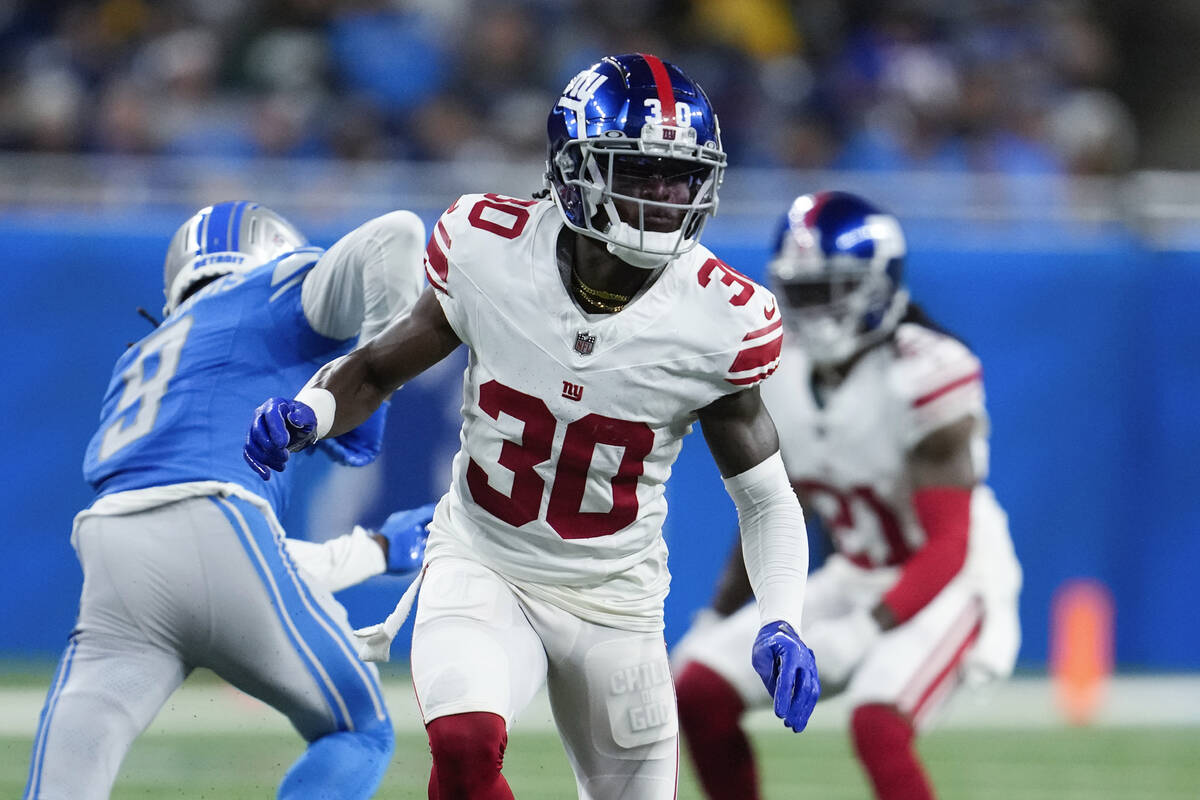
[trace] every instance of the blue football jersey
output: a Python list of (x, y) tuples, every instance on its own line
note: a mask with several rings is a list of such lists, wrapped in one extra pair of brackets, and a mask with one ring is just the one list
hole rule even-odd
[(236, 483), (266, 498), (280, 515), (295, 470), (273, 475), (270, 482), (262, 481), (243, 460), (242, 449), (255, 408), (269, 395), (293, 396), (322, 364), (348, 352), (358, 339), (332, 340), (313, 331), (300, 304), (302, 283), (323, 252), (320, 248), (303, 248), (243, 275), (229, 274), (209, 284), (174, 311), (160, 327), (127, 350), (117, 362), (102, 404), (99, 427), (89, 443), (84, 460), (84, 478), (101, 494), (184, 482), (212, 480)]

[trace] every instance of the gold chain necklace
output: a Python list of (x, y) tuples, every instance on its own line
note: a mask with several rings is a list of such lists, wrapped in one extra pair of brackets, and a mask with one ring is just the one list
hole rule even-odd
[(617, 312), (623, 309), (632, 298), (632, 296), (599, 290), (584, 284), (574, 269), (572, 269), (572, 286), (580, 292), (584, 301), (588, 304), (607, 312)]

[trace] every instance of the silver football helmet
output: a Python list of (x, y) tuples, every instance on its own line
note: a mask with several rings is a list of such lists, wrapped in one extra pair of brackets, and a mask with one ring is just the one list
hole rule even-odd
[(166, 300), (163, 313), (169, 315), (196, 282), (224, 274), (248, 272), (277, 257), (307, 245), (308, 241), (298, 229), (276, 212), (256, 203), (245, 201), (230, 201), (203, 208), (180, 226), (171, 240), (164, 264), (164, 292)]

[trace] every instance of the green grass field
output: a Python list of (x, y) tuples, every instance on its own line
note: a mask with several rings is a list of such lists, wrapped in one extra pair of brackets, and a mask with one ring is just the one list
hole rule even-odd
[[(919, 748), (943, 800), (1194, 800), (1200, 796), (1200, 725), (1191, 723), (1194, 682), (1177, 686), (1157, 684), (1158, 693), (1188, 708), (1184, 723), (1154, 724), (1154, 716), (1087, 728), (1072, 728), (1056, 723), (1050, 714), (1017, 707), (1041, 697), (1032, 683), (987, 704), (994, 711), (973, 728), (969, 717), (949, 718), (947, 726), (921, 737)], [(273, 797), (279, 779), (300, 751), (300, 743), (279, 716), (213, 680), (191, 680), (128, 754), (112, 797), (119, 799), (224, 800)], [(846, 800), (870, 797), (836, 713), (821, 718), (814, 717), (814, 729), (798, 736), (777, 727), (768, 716), (753, 717), (751, 726), (767, 800)], [(571, 800), (576, 794), (561, 745), (544, 708), (531, 710), (512, 732), (504, 771), (520, 800)], [(27, 772), (37, 714), (49, 675), (0, 680), (0, 798), (20, 798)], [(397, 726), (397, 751), (378, 798), (423, 799), (430, 760), (424, 736), (410, 710), (411, 690), (398, 678), (384, 684)], [(699, 800), (700, 795), (685, 757), (680, 780), (680, 800)], [(1009, 715), (997, 723), (997, 711)]]
[[(920, 747), (942, 798), (965, 800), (1195, 800), (1200, 782), (1200, 730), (1093, 729), (1074, 731), (951, 731), (930, 733)], [(129, 754), (112, 797), (118, 799), (224, 800), (273, 797), (276, 784), (298, 751), (298, 741), (281, 734), (171, 734), (145, 735)], [(830, 730), (800, 735), (756, 733), (765, 798), (845, 800), (870, 796), (843, 736)], [(562, 800), (575, 797), (574, 788), (557, 735), (550, 731), (516, 732), (511, 737), (505, 771), (516, 796), (524, 800)], [(377, 797), (404, 800), (423, 798), (429, 762), (424, 736), (408, 731), (398, 736), (396, 755)], [(23, 737), (0, 737), (0, 797), (19, 798), (24, 784), (31, 741)], [(689, 770), (683, 771), (680, 787), (680, 800), (701, 798)]]

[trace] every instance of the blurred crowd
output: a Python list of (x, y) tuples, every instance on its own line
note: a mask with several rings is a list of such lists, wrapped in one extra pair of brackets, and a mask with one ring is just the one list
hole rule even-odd
[(707, 89), (718, 111), (732, 164), (873, 171), (900, 169), (1029, 173), (1118, 174), (1139, 166), (1140, 121), (1117, 89), (1122, 56), (1098, 0), (607, 0), (177, 0), (0, 0), (0, 149), (9, 151), (183, 154), (231, 157), (516, 161), (543, 157), (545, 114), (570, 76), (606, 52), (650, 51), (680, 64)]

